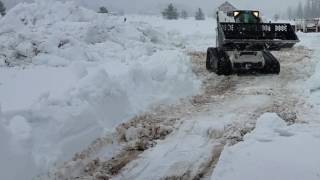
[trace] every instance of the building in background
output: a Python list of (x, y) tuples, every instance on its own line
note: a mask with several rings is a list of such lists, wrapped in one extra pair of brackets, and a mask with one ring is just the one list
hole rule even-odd
[(304, 33), (313, 32), (320, 32), (320, 18), (312, 18), (308, 19), (296, 19), (295, 22), (296, 26), (295, 24), (295, 30), (297, 31), (306, 32)]
[(217, 10), (222, 11), (225, 13), (232, 11), (234, 11), (238, 9), (236, 8), (232, 5), (232, 4), (227, 1), (225, 2), (221, 5), (217, 8), (219, 9)]

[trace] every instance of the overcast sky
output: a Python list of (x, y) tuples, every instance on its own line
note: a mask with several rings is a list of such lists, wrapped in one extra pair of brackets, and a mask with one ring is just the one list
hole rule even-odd
[[(215, 8), (226, 0), (73, 0), (79, 3), (90, 8), (96, 9), (100, 6), (104, 6), (108, 7), (108, 9), (117, 11), (122, 10), (127, 13), (142, 13), (142, 12), (158, 14), (168, 3), (172, 3), (176, 5), (180, 9), (185, 9), (189, 11), (195, 11), (195, 9), (200, 8), (204, 9), (205, 12), (214, 14)], [(288, 4), (295, 7), (299, 1), (305, 1), (303, 0), (228, 0), (233, 4), (240, 9), (256, 9), (261, 10), (264, 15), (268, 16), (272, 16), (276, 13), (286, 13)], [(30, 0), (2, 0), (8, 7), (12, 6), (18, 2), (25, 1), (32, 1)]]
[[(187, 8), (191, 10), (196, 9), (199, 7), (203, 8), (206, 12), (210, 12), (214, 11), (216, 7), (226, 1), (224, 0), (104, 0), (109, 5), (117, 8), (122, 7), (125, 9), (137, 11), (141, 10), (148, 11), (152, 11), (156, 9), (156, 7), (162, 7), (171, 2), (182, 8)], [(260, 9), (266, 13), (279, 13), (287, 11), (288, 3), (296, 4), (301, 0), (230, 0), (230, 2), (240, 9)]]

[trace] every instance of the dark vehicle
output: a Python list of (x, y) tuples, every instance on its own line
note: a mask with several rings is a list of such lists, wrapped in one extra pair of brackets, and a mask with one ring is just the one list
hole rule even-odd
[[(295, 32), (290, 24), (276, 23), (263, 23), (260, 17), (259, 11), (251, 11), (245, 10), (243, 11), (236, 11), (230, 12), (223, 18), (221, 12), (217, 12), (217, 40), (215, 49), (212, 47), (208, 48), (207, 53), (206, 67), (209, 71), (213, 71), (219, 75), (230, 75), (239, 72), (250, 71), (272, 74), (280, 74), (280, 62), (272, 55), (270, 51), (277, 51), (283, 48), (290, 48), (300, 41), (295, 33)], [(226, 22), (228, 18), (230, 22)]]

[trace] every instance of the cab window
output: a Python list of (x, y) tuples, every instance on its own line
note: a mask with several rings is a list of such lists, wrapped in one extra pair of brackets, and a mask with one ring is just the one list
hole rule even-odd
[(235, 21), (238, 23), (259, 23), (259, 19), (258, 18), (254, 16), (252, 12), (242, 12), (237, 16), (235, 17)]

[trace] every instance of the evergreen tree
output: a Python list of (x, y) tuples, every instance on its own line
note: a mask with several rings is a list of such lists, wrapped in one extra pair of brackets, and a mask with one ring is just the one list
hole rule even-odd
[(187, 19), (188, 17), (188, 15), (187, 11), (183, 10), (182, 10), (180, 14), (180, 17), (184, 19)]
[(106, 7), (102, 6), (101, 8), (100, 6), (98, 13), (108, 13), (108, 9)]
[(3, 16), (7, 15), (6, 14), (6, 8), (3, 3), (4, 2), (0, 1), (0, 14)]
[(178, 19), (179, 13), (178, 15), (178, 10), (172, 5), (174, 4), (169, 4), (167, 8), (162, 12), (163, 17), (166, 19), (172, 20), (173, 19)]
[(200, 7), (196, 13), (195, 18), (197, 20), (204, 20), (205, 18), (205, 16), (201, 8)]

